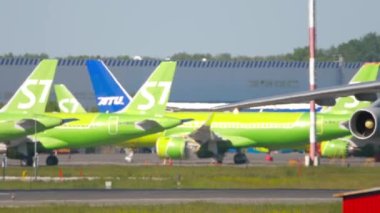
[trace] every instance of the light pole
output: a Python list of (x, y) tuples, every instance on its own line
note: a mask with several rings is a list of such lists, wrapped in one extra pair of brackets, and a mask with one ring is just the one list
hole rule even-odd
[(33, 159), (34, 175), (34, 179), (37, 180), (38, 172), (38, 161), (37, 144), (37, 121), (35, 118), (34, 127), (34, 131), (35, 129), (34, 136), (34, 155)]
[[(315, 54), (316, 40), (315, 35), (316, 37), (315, 22), (315, 0), (309, 0), (309, 57), (310, 55), (309, 62), (309, 90), (313, 92), (316, 88), (315, 73)], [(310, 143), (309, 156), (305, 156), (305, 165), (308, 166), (312, 165), (316, 166), (320, 163), (317, 155), (316, 157), (316, 143), (317, 139), (316, 130), (316, 120), (315, 99), (310, 102), (310, 128), (309, 139)]]

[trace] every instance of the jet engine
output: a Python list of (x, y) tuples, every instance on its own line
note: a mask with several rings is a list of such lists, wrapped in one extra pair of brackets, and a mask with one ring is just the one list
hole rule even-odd
[(354, 113), (351, 118), (349, 123), (349, 127), (352, 135), (358, 139), (361, 140), (365, 140), (369, 141), (375, 139), (376, 139), (380, 136), (379, 127), (379, 122), (378, 124), (380, 113), (380, 108), (376, 108), (372, 107), (373, 108), (368, 108), (359, 110)]
[(338, 139), (334, 140), (321, 142), (319, 151), (321, 156), (327, 158), (345, 158), (350, 154), (353, 152), (354, 148), (353, 146), (350, 146), (349, 142), (346, 141), (341, 139)]
[(186, 159), (189, 158), (190, 154), (198, 151), (199, 149), (199, 144), (194, 141), (191, 140), (184, 137), (161, 137), (157, 139), (156, 145), (157, 155), (162, 158), (182, 159)]

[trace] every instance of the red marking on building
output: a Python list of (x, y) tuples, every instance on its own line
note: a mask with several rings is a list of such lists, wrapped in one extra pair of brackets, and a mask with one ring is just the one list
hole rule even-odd
[(374, 188), (363, 190), (354, 191), (343, 193), (335, 194), (334, 197), (342, 197), (343, 199), (342, 210), (343, 213), (355, 213), (380, 212), (380, 187), (376, 188)]

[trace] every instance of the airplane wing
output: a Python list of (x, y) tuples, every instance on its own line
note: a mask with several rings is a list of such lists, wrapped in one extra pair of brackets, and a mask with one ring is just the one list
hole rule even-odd
[(310, 91), (294, 93), (287, 95), (274, 96), (274, 97), (250, 100), (214, 107), (210, 110), (215, 111), (221, 111), (239, 109), (259, 106), (272, 105), (282, 104), (297, 103), (306, 103), (315, 100), (318, 105), (327, 106), (331, 106), (335, 105), (335, 99), (339, 97), (351, 96), (354, 95), (358, 101), (373, 101), (377, 99), (376, 93), (380, 91), (380, 82), (370, 82), (368, 83), (363, 83), (353, 84), (342, 86), (332, 87)]
[(211, 124), (213, 120), (214, 116), (214, 113), (211, 113), (207, 120), (205, 122), (202, 126), (196, 129), (187, 136), (198, 142), (201, 144), (203, 144), (210, 141), (216, 141), (220, 139), (211, 129)]
[(252, 146), (252, 141), (249, 139), (244, 137), (231, 135), (225, 135), (218, 132), (214, 132), (211, 128), (211, 123), (213, 122), (214, 114), (212, 113), (203, 125), (189, 134), (188, 137), (192, 139), (198, 143), (202, 146), (208, 146), (208, 150), (212, 151), (213, 153), (218, 154), (219, 152), (218, 145), (238, 148), (249, 147), (247, 146)]

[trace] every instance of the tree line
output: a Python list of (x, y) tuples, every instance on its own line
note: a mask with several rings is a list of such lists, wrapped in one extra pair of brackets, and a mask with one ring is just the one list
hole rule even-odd
[[(319, 61), (334, 61), (343, 60), (347, 62), (359, 62), (364, 61), (369, 62), (380, 61), (380, 36), (375, 33), (369, 33), (358, 39), (353, 39), (335, 46), (325, 49), (317, 49), (316, 54), (316, 59)], [(213, 61), (211, 60), (230, 61), (259, 61), (263, 60), (296, 61), (308, 61), (309, 57), (309, 50), (308, 46), (295, 48), (291, 53), (265, 56), (233, 56), (228, 53), (223, 53), (214, 55), (206, 53), (205, 54), (201, 53), (191, 54), (183, 52), (172, 55), (169, 59), (178, 61), (185, 60), (193, 60), (197, 61), (202, 60)], [(79, 56), (70, 56), (59, 58), (58, 59), (110, 59), (130, 60), (136, 58), (126, 55), (111, 57), (103, 57), (99, 55), (90, 56), (86, 55), (81, 55)], [(11, 53), (8, 53), (0, 56), (0, 58), (16, 58), (20, 57), (32, 59), (44, 59), (49, 58), (49, 55), (45, 53), (37, 54), (33, 54), (27, 53), (23, 55), (15, 55)], [(162, 58), (155, 58), (147, 56), (142, 56), (137, 59), (149, 59), (162, 60)]]

